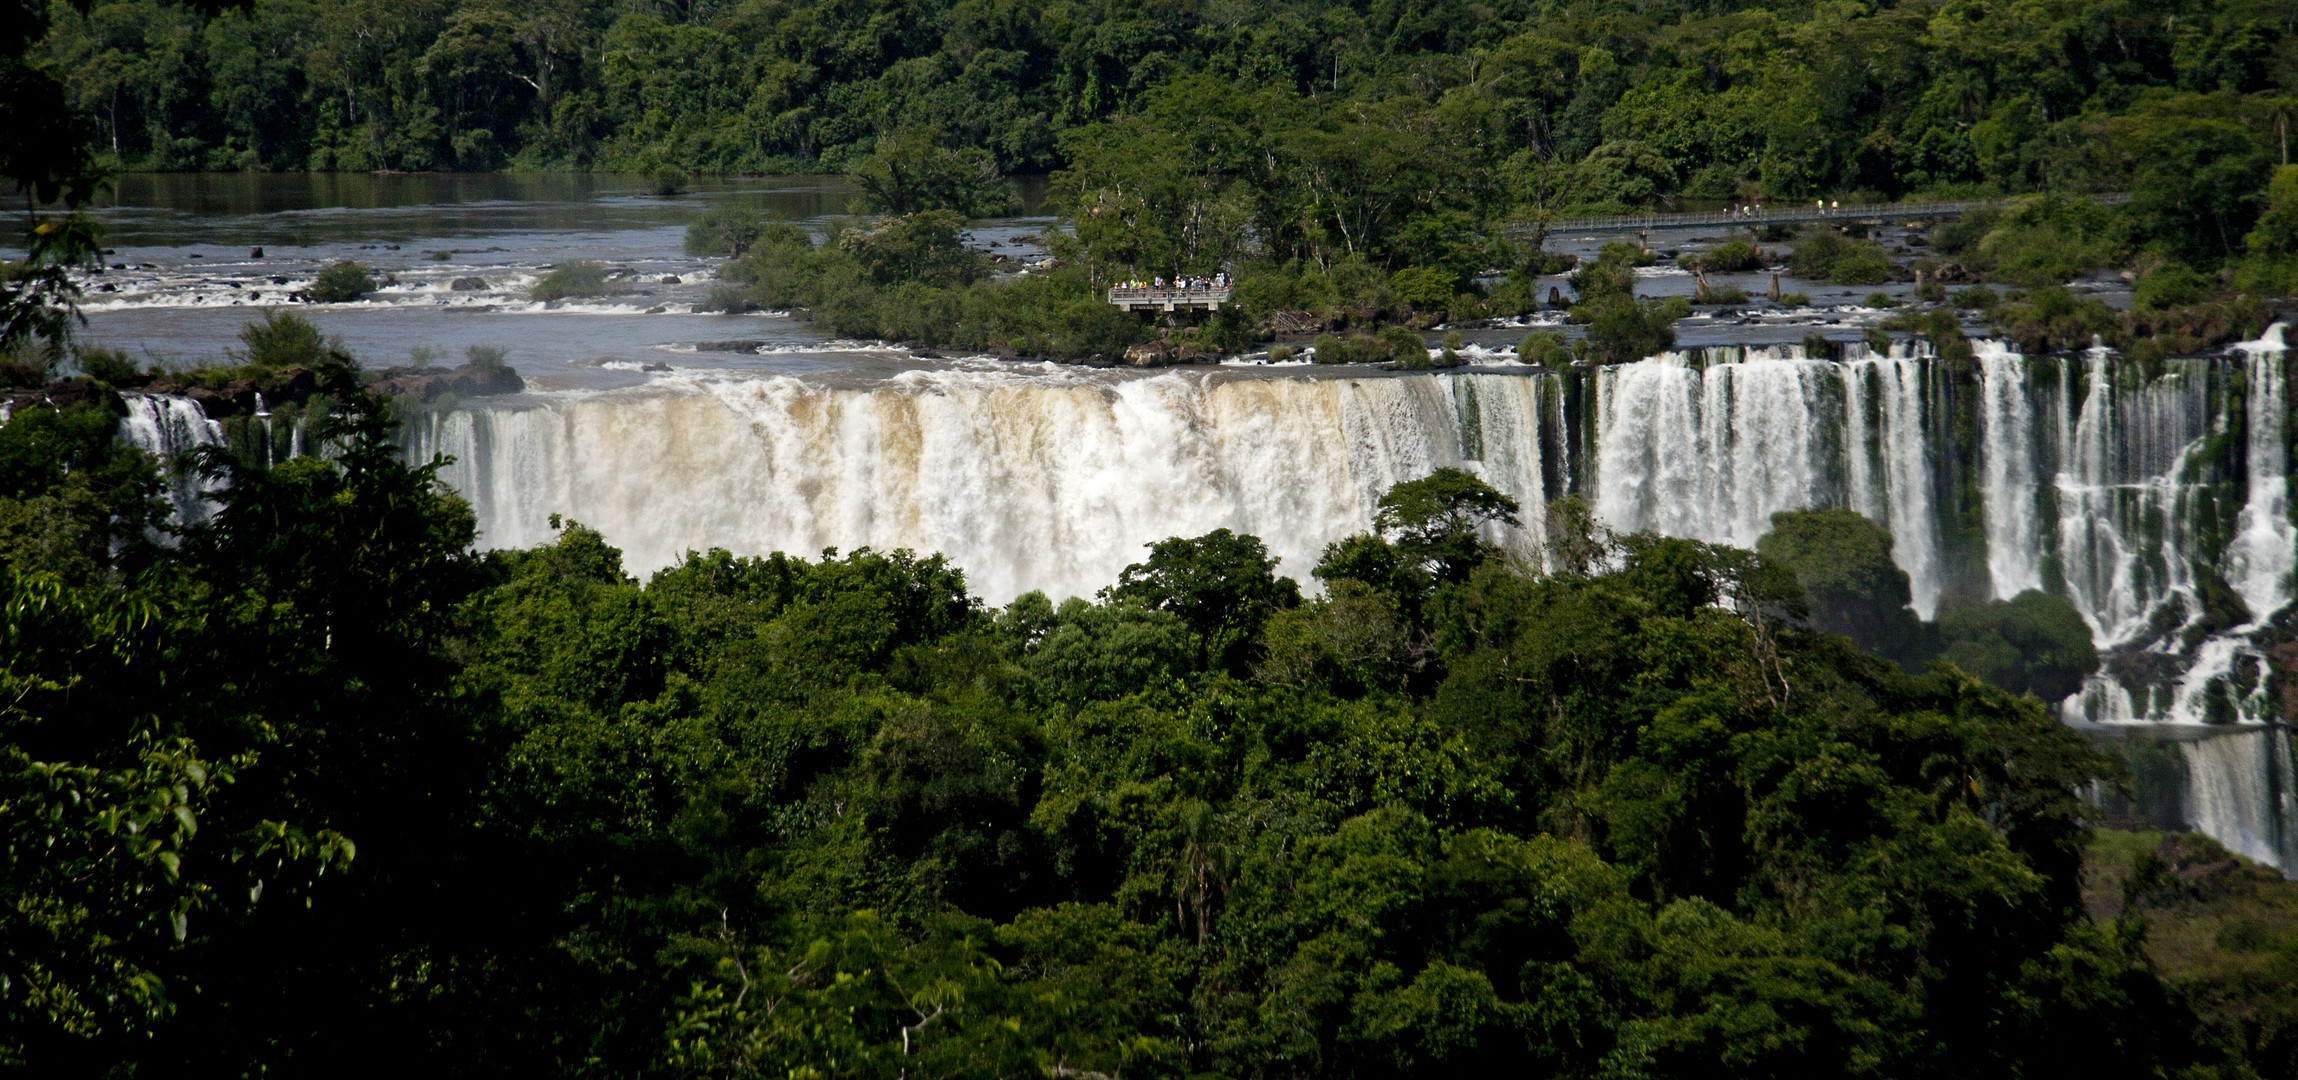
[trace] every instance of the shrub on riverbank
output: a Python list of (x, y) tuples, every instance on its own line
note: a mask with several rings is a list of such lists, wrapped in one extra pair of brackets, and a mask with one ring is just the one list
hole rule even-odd
[(993, 280), (987, 259), (965, 247), (958, 233), (965, 219), (944, 210), (881, 218), (869, 226), (849, 225), (819, 242), (801, 228), (786, 223), (763, 226), (744, 255), (721, 268), (720, 277), (740, 288), (738, 295), (716, 301), (790, 311), (837, 336), (1071, 360), (1120, 361), (1127, 347), (1147, 339), (1148, 327), (1138, 316), (1116, 309), (1082, 271), (1069, 267)]
[(1578, 296), (1570, 312), (1573, 320), (1588, 326), (1586, 341), (1590, 358), (1605, 364), (1625, 363), (1654, 355), (1674, 345), (1674, 323), (1690, 314), (1691, 304), (1681, 296), (1659, 300), (1639, 299), (1634, 292), (1637, 280), (1633, 267), (1650, 259), (1649, 254), (1630, 244), (1606, 244), (1597, 260), (1582, 266), (1571, 279)]
[(756, 211), (745, 208), (715, 208), (700, 215), (690, 224), (685, 235), (684, 249), (688, 255), (735, 258), (743, 255), (758, 238), (765, 227), (765, 222)]
[(2115, 210), (2087, 199), (2056, 195), (2044, 195), (2020, 199), (2000, 207), (1983, 207), (1942, 224), (1930, 232), (1934, 251), (1949, 257), (1968, 274), (2029, 288), (2061, 284), (2092, 270), (2116, 265), (2124, 259), (2125, 247), (2118, 235), (2125, 229)]
[(377, 289), (377, 282), (369, 269), (354, 261), (343, 261), (331, 265), (324, 269), (303, 293), (308, 300), (320, 303), (344, 303), (363, 299)]
[(610, 281), (604, 264), (589, 260), (574, 260), (556, 265), (530, 288), (530, 298), (538, 302), (554, 302), (568, 299), (604, 296), (619, 291)]
[(1812, 225), (1799, 234), (1789, 260), (1790, 267), (1795, 277), (1839, 285), (1873, 285), (1892, 281), (1893, 275), (1890, 259), (1881, 245), (1849, 236), (1832, 227)]
[(1761, 269), (1765, 264), (1761, 250), (1746, 240), (1731, 240), (1701, 252), (1689, 252), (1678, 257), (1678, 264), (1687, 269), (1695, 268), (1710, 272), (1747, 272)]

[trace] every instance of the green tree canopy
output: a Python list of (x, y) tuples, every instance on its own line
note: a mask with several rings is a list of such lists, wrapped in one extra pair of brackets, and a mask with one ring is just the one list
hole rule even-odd
[(1399, 483), (1379, 498), (1374, 517), (1375, 528), (1385, 535), (1392, 535), (1399, 556), (1427, 567), (1439, 580), (1464, 581), (1468, 573), (1499, 550), (1480, 535), (1488, 526), (1517, 527), (1520, 504), (1473, 475), (1453, 467), (1440, 467), (1425, 478)]

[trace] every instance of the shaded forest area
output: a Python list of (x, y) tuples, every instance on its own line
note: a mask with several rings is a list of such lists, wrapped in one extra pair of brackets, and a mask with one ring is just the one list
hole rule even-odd
[[(683, 169), (713, 172), (835, 171), (892, 132), (925, 130), (954, 148), (980, 148), (1005, 172), (1048, 172), (1089, 155), (1094, 124), (1143, 121), (1187, 142), (1195, 121), (1256, 113), (1287, 129), (1276, 154), (1331, 186), (1402, 172), (1425, 199), (1504, 180), (1561, 186), (1569, 203), (1635, 205), (1666, 199), (1894, 198), (1911, 193), (2116, 188), (2136, 163), (2098, 135), (2123, 124), (2239, 122), (2237, 135), (2274, 141), (2298, 81), (2289, 7), (2267, 0), (1800, 3), (1393, 0), (1355, 4), (921, 2), (917, 0), (555, 0), (511, 5), (480, 0), (266, 0), (209, 18), (198, 6), (102, 0), (81, 8), (59, 1), (33, 61), (66, 82), (69, 101), (122, 167), (168, 169)], [(1195, 77), (1211, 89), (1179, 102), (1158, 92)]]

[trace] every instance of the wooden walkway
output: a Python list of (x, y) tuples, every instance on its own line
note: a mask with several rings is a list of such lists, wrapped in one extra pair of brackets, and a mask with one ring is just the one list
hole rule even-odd
[[(1648, 232), (1666, 229), (1705, 227), (1750, 228), (1768, 225), (1829, 221), (1870, 222), (1881, 220), (1959, 216), (1977, 209), (2002, 205), (2009, 200), (1986, 200), (1874, 204), (1823, 209), (1813, 205), (1766, 206), (1759, 210), (1745, 213), (1729, 210), (1688, 213), (1660, 213), (1554, 219), (1547, 227), (1547, 234), (1602, 232)], [(2091, 201), (2111, 205), (2129, 201), (2127, 192), (2081, 196)], [(1533, 232), (1530, 226), (1518, 225), (1511, 230), (1521, 236)]]
[(1114, 287), (1109, 290), (1108, 298), (1110, 303), (1125, 310), (1158, 310), (1169, 312), (1180, 310), (1216, 310), (1232, 298), (1233, 288), (1223, 286), (1190, 288), (1130, 288)]

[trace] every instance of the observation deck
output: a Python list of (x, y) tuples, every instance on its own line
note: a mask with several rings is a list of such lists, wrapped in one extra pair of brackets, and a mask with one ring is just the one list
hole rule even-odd
[(1180, 310), (1197, 310), (1216, 311), (1233, 296), (1233, 286), (1206, 286), (1193, 288), (1153, 287), (1130, 288), (1113, 286), (1108, 293), (1109, 303), (1127, 311), (1150, 310), (1170, 312)]

